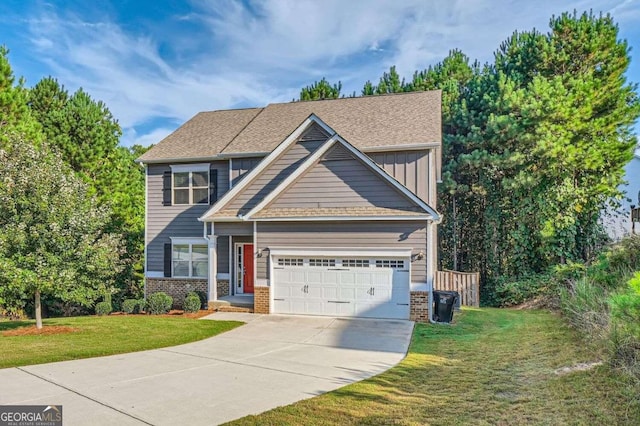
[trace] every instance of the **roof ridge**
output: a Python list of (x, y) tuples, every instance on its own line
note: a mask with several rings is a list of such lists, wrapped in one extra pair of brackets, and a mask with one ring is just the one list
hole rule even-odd
[(335, 101), (371, 98), (378, 98), (398, 96), (409, 95), (418, 95), (428, 93), (438, 92), (442, 92), (442, 89), (432, 89), (430, 90), (424, 90), (408, 92), (399, 92), (379, 94), (368, 95), (354, 96), (344, 96), (337, 98), (317, 99), (292, 101), (286, 102), (275, 102), (269, 103), (263, 108), (266, 108), (272, 105), (288, 105), (302, 103), (308, 103), (328, 101)]
[(220, 151), (220, 153), (223, 153), (229, 146), (256, 118), (257, 117), (267, 108), (265, 107), (261, 107), (259, 108), (246, 108), (249, 109), (260, 109), (260, 111), (240, 129), (237, 133)]

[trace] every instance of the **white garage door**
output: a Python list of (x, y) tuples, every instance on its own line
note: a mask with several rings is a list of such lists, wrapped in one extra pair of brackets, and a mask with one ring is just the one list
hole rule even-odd
[(409, 267), (409, 259), (393, 258), (358, 258), (281, 256), (274, 258), (273, 301), (273, 312), (277, 313), (382, 318), (409, 319), (410, 278)]

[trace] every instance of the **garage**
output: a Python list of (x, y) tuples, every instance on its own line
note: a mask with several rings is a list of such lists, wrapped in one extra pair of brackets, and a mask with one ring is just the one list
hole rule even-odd
[(409, 319), (410, 285), (410, 254), (390, 256), (351, 256), (338, 253), (334, 256), (303, 255), (292, 253), (272, 256), (272, 275), (273, 313), (354, 317)]

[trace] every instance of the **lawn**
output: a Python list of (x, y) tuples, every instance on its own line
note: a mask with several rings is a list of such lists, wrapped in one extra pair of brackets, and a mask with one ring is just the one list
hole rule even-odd
[(528, 311), (489, 309), (469, 309), (455, 315), (456, 325), (416, 325), (408, 357), (399, 365), (380, 375), (317, 397), (272, 410), (257, 416), (249, 416), (231, 423), (235, 425), (299, 425), (353, 424), (364, 425), (400, 424), (404, 425), (529, 424), (637, 424), (640, 417), (640, 397), (624, 379), (604, 365), (584, 371), (571, 370), (567, 373), (557, 374), (562, 368), (597, 361), (599, 357), (554, 315), (545, 311)]
[(35, 321), (0, 321), (0, 368), (20, 366), (124, 353), (177, 345), (207, 338), (232, 329), (243, 323), (200, 320), (190, 318), (135, 315), (123, 316), (94, 316), (44, 319), (44, 326), (68, 331), (64, 333), (6, 336), (22, 327), (32, 327)]

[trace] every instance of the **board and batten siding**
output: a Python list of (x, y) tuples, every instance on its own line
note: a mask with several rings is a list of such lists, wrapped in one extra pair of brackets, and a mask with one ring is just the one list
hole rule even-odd
[(254, 168), (264, 157), (252, 157), (250, 158), (237, 158), (231, 160), (231, 178), (233, 187), (237, 184), (245, 174)]
[[(163, 175), (165, 171), (171, 171), (170, 164), (148, 164), (147, 169), (147, 183), (146, 194), (147, 198), (146, 243), (146, 272), (164, 272), (164, 244), (171, 242), (170, 237), (202, 238), (203, 234), (203, 224), (197, 220), (211, 207), (207, 205), (179, 205), (163, 206)], [(228, 161), (219, 161), (211, 163), (211, 167), (218, 170), (218, 197), (222, 196), (229, 188), (229, 177)], [(218, 252), (220, 266), (219, 272), (224, 273), (228, 272), (228, 241), (226, 245), (220, 244), (226, 252), (226, 262), (224, 252)]]
[(365, 207), (410, 208), (416, 205), (403, 195), (387, 181), (373, 171), (359, 160), (355, 158), (343, 147), (338, 147), (328, 152), (326, 156), (280, 195), (266, 208), (298, 208)]
[[(435, 180), (432, 180), (431, 173), (432, 171), (430, 165), (435, 158), (434, 150), (428, 150), (424, 151), (410, 151), (382, 152), (368, 153), (367, 155), (383, 169), (401, 183), (423, 200), (435, 208)], [(433, 182), (432, 186), (428, 182)]]
[[(422, 252), (427, 254), (427, 234), (425, 221), (379, 222), (360, 221), (344, 222), (257, 222), (257, 244), (256, 251), (260, 250), (268, 254), (269, 247), (322, 248), (326, 247), (329, 255), (329, 248), (410, 248), (414, 255)], [(411, 265), (411, 281), (416, 282), (427, 282), (426, 256), (422, 259), (413, 261)], [(269, 279), (268, 274), (268, 255), (257, 257), (257, 279)]]
[(249, 210), (255, 206), (279, 184), (283, 180), (290, 174), (299, 167), (302, 162), (324, 142), (322, 141), (298, 141), (290, 147), (283, 153), (264, 170), (251, 182), (231, 201), (227, 205), (225, 209)]

